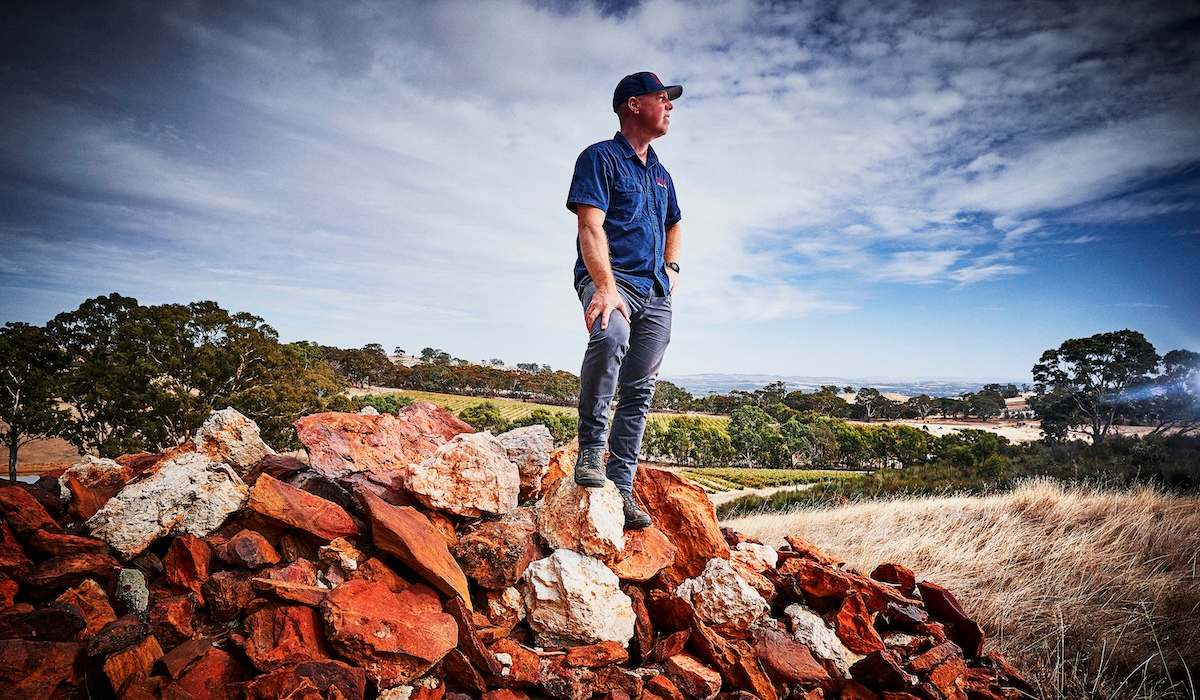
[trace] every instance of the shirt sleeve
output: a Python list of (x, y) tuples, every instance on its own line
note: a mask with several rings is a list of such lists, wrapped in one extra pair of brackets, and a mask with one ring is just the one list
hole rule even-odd
[(676, 195), (673, 179), (668, 174), (668, 192), (667, 207), (665, 225), (668, 228), (681, 220), (681, 214)]
[(588, 148), (581, 153), (577, 160), (566, 203), (567, 208), (572, 212), (576, 212), (578, 204), (590, 205), (604, 211), (608, 209), (612, 174), (608, 164), (596, 148)]

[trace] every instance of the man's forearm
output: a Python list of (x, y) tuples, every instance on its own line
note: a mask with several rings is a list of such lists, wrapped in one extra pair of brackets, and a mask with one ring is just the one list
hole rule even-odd
[(610, 290), (615, 289), (615, 282), (611, 267), (610, 257), (607, 236), (602, 226), (580, 223), (578, 232), (581, 255), (591, 278), (599, 290)]
[(679, 261), (680, 247), (680, 223), (677, 221), (667, 229), (665, 238), (664, 259), (665, 262)]

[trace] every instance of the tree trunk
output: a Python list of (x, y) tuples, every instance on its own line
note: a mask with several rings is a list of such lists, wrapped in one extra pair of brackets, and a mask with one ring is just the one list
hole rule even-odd
[(13, 482), (17, 482), (17, 466), (19, 441), (15, 440), (9, 444), (9, 480)]

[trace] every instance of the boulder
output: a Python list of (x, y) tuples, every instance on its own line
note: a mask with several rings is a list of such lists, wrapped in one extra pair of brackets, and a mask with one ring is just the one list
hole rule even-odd
[(428, 519), (419, 511), (413, 508), (392, 506), (369, 491), (363, 491), (363, 499), (371, 518), (373, 539), (376, 547), (398, 558), (436, 588), (449, 596), (458, 596), (470, 607), (470, 594), (464, 573)]
[(622, 498), (615, 485), (607, 480), (602, 488), (585, 488), (574, 483), (573, 479), (560, 479), (552, 490), (543, 500), (538, 510), (538, 530), (549, 546), (555, 549), (566, 549), (597, 558), (607, 563), (614, 563), (620, 559), (625, 543)]
[(835, 632), (827, 626), (823, 619), (801, 604), (795, 604), (786, 608), (784, 612), (790, 623), (793, 637), (808, 648), (815, 656), (830, 661), (844, 677), (849, 677), (851, 665), (860, 660), (861, 656), (849, 650), (837, 636)]
[(419, 401), (402, 408), (398, 415), (386, 414), (372, 416), (347, 413), (321, 413), (303, 417), (295, 423), (297, 435), (308, 452), (310, 469), (327, 478), (337, 480), (355, 474), (363, 474), (376, 483), (395, 488), (403, 486), (403, 477), (409, 466), (433, 454), (436, 449), (457, 434), (474, 432), (473, 428), (447, 411), (428, 402)]
[(269, 604), (247, 615), (245, 621), (245, 654), (256, 667), (263, 671), (269, 671), (281, 665), (303, 661), (331, 658), (323, 637), (321, 620), (316, 610), (305, 605)]
[(324, 540), (355, 536), (359, 534), (359, 528), (349, 513), (337, 504), (285, 483), (267, 474), (262, 474), (255, 483), (247, 504), (250, 509), (294, 528), (302, 530)]
[(517, 506), (520, 486), (520, 476), (517, 466), (508, 459), (506, 449), (490, 432), (459, 434), (436, 449), (434, 453), (418, 464), (409, 467), (404, 483), (408, 491), (426, 507), (466, 517), (478, 517), (484, 513), (499, 514), (507, 513)]
[(520, 477), (520, 488), (519, 499), (523, 501), (539, 498), (542, 494), (542, 480), (549, 470), (550, 454), (553, 449), (553, 439), (549, 430), (546, 426), (539, 424), (517, 428), (497, 435), (497, 440), (504, 446), (509, 460), (517, 465)]
[(127, 485), (104, 505), (86, 524), (93, 535), (104, 540), (123, 557), (131, 558), (139, 554), (161, 537), (173, 534), (207, 535), (219, 527), (229, 515), (241, 508), (247, 497), (247, 488), (229, 466), (212, 462), (207, 456), (188, 452), (160, 464), (154, 472)]
[(211, 413), (207, 420), (197, 429), (193, 439), (197, 452), (207, 455), (214, 462), (224, 463), (233, 467), (242, 476), (262, 458), (276, 453), (261, 438), (258, 426), (251, 420), (233, 408), (226, 408)]
[(630, 598), (619, 589), (619, 580), (601, 561), (566, 549), (559, 549), (549, 556), (532, 563), (525, 571), (523, 592), (528, 621), (541, 645), (568, 646), (611, 640), (626, 645), (633, 636), (635, 618)]
[(416, 584), (397, 592), (382, 580), (351, 579), (331, 591), (321, 606), (327, 636), (339, 655), (364, 669), (369, 677), (384, 689), (405, 684), (426, 672), (458, 645), (457, 624), (452, 617), (444, 613), (436, 593), (424, 585)]
[(691, 604), (697, 616), (706, 623), (715, 626), (728, 626), (739, 629), (748, 629), (769, 613), (769, 606), (762, 596), (741, 577), (727, 559), (713, 558), (707, 564), (699, 576), (686, 580), (676, 588), (675, 595)]
[(619, 560), (611, 568), (620, 579), (630, 581), (648, 581), (664, 568), (673, 564), (677, 549), (659, 529), (654, 526), (638, 530), (632, 530), (625, 534), (625, 544)]
[(454, 557), (460, 562), (466, 575), (482, 587), (493, 590), (502, 590), (515, 585), (531, 562), (542, 557), (542, 551), (535, 538), (537, 527), (532, 509), (518, 507), (498, 520), (481, 523), (459, 539), (453, 550)]
[(674, 563), (659, 573), (672, 588), (686, 579), (698, 576), (711, 558), (729, 558), (729, 549), (720, 529), (712, 502), (701, 488), (673, 472), (642, 466), (637, 469), (633, 492), (656, 526), (660, 529), (677, 549)]
[(109, 499), (123, 488), (134, 476), (134, 471), (130, 467), (122, 465), (113, 460), (84, 455), (81, 461), (70, 467), (58, 478), (62, 499), (68, 502), (68, 513), (77, 520), (86, 520), (93, 516)]

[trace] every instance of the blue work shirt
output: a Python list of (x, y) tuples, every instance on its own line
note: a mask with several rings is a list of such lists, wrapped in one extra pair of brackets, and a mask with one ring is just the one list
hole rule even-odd
[[(653, 148), (649, 146), (644, 166), (625, 136), (618, 131), (613, 139), (596, 143), (586, 148), (577, 159), (566, 205), (574, 213), (578, 204), (590, 205), (605, 212), (603, 227), (607, 236), (612, 270), (617, 284), (648, 298), (653, 289), (665, 296), (669, 286), (664, 262), (665, 231), (681, 219), (674, 186), (670, 175), (658, 159)], [(574, 282), (577, 290), (581, 289), (590, 277), (583, 260), (577, 236), (576, 240), (577, 258), (574, 273)]]

